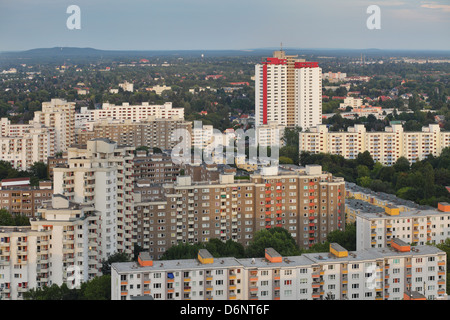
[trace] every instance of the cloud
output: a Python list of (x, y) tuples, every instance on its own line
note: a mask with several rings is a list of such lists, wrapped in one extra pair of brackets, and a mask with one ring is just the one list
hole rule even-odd
[(435, 2), (428, 2), (430, 3), (425, 3), (421, 5), (421, 7), (431, 9), (439, 9), (443, 11), (444, 12), (450, 12), (450, 5), (444, 4), (438, 4)]

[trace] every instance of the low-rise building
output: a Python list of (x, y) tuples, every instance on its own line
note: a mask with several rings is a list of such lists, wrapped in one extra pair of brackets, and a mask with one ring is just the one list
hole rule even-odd
[(424, 246), (412, 247), (399, 241), (392, 248), (377, 248), (350, 252), (335, 243), (331, 243), (329, 252), (283, 257), (271, 247), (266, 249), (264, 258), (213, 258), (206, 250), (200, 250), (197, 259), (191, 259), (154, 261), (148, 254), (141, 255), (137, 262), (123, 263), (113, 263), (111, 270), (111, 300), (129, 300), (136, 297), (149, 296), (156, 300), (344, 300), (400, 300), (411, 291), (421, 293), (428, 299), (446, 298), (446, 253), (433, 246)]

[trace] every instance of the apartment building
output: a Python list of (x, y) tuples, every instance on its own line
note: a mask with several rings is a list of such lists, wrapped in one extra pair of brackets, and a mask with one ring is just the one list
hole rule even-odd
[(140, 256), (137, 263), (113, 263), (111, 275), (111, 300), (128, 300), (137, 297), (150, 296), (156, 300), (321, 300), (329, 299), (338, 300), (400, 300), (412, 292), (420, 293), (428, 299), (446, 299), (446, 253), (434, 247), (428, 246), (412, 247), (398, 240), (392, 248), (376, 248), (350, 252), (335, 243), (330, 244), (329, 252), (283, 257), (271, 247), (266, 249), (264, 258), (213, 258), (206, 250), (200, 250), (197, 259), (190, 259), (159, 261), (151, 259), (148, 254)]
[(51, 102), (42, 102), (42, 110), (34, 112), (34, 118), (30, 122), (30, 124), (39, 124), (49, 128), (54, 128), (55, 135), (54, 144), (54, 153), (47, 156), (53, 156), (55, 153), (67, 151), (70, 146), (75, 143), (75, 102), (70, 102), (60, 99), (51, 99)]
[[(4, 179), (0, 188), (0, 208), (8, 211), (13, 215), (24, 215), (30, 218), (36, 217), (37, 209), (46, 201), (51, 199), (53, 192), (51, 181), (45, 182), (41, 181), (38, 186), (32, 186), (28, 185), (24, 186), (17, 186), (13, 183), (15, 179)], [(9, 182), (11, 185), (7, 186)]]
[(184, 119), (184, 108), (173, 108), (171, 102), (167, 102), (163, 105), (151, 105), (147, 102), (143, 102), (142, 105), (131, 105), (128, 103), (122, 103), (122, 105), (113, 105), (108, 103), (104, 103), (101, 109), (90, 110), (85, 107), (81, 108), (80, 112), (75, 115), (75, 128), (84, 128), (87, 122), (95, 122), (101, 119), (131, 120), (135, 122), (143, 121), (150, 117), (154, 117), (157, 119), (169, 119), (171, 118)]
[(255, 65), (255, 109), (256, 127), (267, 124), (273, 121), (283, 127), (292, 127), (299, 126), (305, 130), (316, 125), (321, 124), (322, 116), (322, 72), (317, 62), (307, 62), (303, 59), (297, 59), (297, 56), (287, 56), (283, 50), (274, 52), (273, 57), (267, 58), (259, 64)]
[(162, 150), (167, 150), (172, 149), (179, 143), (180, 135), (186, 140), (190, 139), (192, 123), (180, 119), (176, 116), (166, 119), (158, 119), (154, 116), (150, 116), (146, 119), (138, 122), (130, 119), (124, 120), (103, 119), (96, 121), (86, 122), (84, 127), (76, 129), (76, 140), (77, 144), (86, 144), (89, 140), (97, 138), (106, 138), (115, 141), (120, 145), (146, 146), (150, 148), (156, 147)]
[(378, 192), (374, 192), (351, 183), (346, 183), (346, 196), (345, 205), (346, 219), (347, 223), (351, 223), (356, 222), (358, 235), (357, 244), (357, 249), (380, 247), (385, 247), (390, 246), (393, 239), (397, 238), (409, 243), (424, 245), (428, 243), (436, 244), (443, 243), (450, 235), (450, 206), (446, 203), (439, 203), (438, 208), (417, 204), (412, 201), (406, 200), (399, 198), (394, 195)]
[(0, 298), (6, 300), (17, 300), (22, 298), (23, 293), (29, 290), (55, 284), (60, 285), (65, 283), (70, 287), (78, 286), (83, 282), (87, 281), (101, 274), (101, 258), (99, 252), (99, 228), (100, 220), (92, 206), (75, 203), (60, 195), (54, 195), (51, 200), (45, 203), (39, 210), (39, 217), (30, 219), (31, 226), (25, 227), (0, 227)]
[(268, 122), (267, 124), (263, 124), (255, 128), (256, 134), (257, 145), (261, 147), (270, 147), (274, 148), (276, 147), (280, 148), (284, 146), (283, 140), (282, 139), (285, 131), (285, 127), (279, 125), (275, 122)]
[(414, 244), (424, 245), (428, 243), (436, 244), (443, 243), (446, 239), (450, 237), (450, 205), (446, 204), (441, 204), (439, 210), (415, 210), (405, 211), (400, 213), (398, 208), (394, 206), (388, 206), (384, 208), (369, 204), (360, 200), (346, 199), (346, 206), (351, 208), (356, 216), (356, 223), (358, 235), (357, 244), (357, 248), (384, 247), (391, 245), (393, 240), (397, 238), (409, 243)]
[(49, 179), (53, 181), (53, 169), (58, 166), (66, 166), (68, 162), (67, 159), (67, 152), (62, 152), (64, 153), (58, 153), (51, 157), (47, 157), (47, 167), (48, 175)]
[(116, 142), (101, 138), (88, 141), (86, 146), (74, 146), (68, 149), (68, 165), (54, 168), (54, 192), (65, 195), (72, 201), (82, 204), (91, 205), (98, 211), (102, 221), (101, 230), (101, 251), (104, 259), (118, 251), (131, 254), (133, 250), (134, 223), (133, 212), (133, 196), (132, 192), (134, 187), (133, 172), (134, 147), (124, 146), (118, 146)]
[[(211, 238), (218, 238), (224, 241), (233, 240), (248, 245), (256, 231), (277, 227), (282, 227), (289, 231), (300, 247), (308, 248), (314, 244), (324, 242), (328, 233), (334, 230), (341, 230), (345, 229), (344, 216), (344, 201), (345, 187), (343, 179), (334, 177), (330, 174), (322, 172), (321, 166), (309, 166), (305, 168), (292, 171), (266, 167), (250, 176), (250, 180), (235, 180), (233, 174), (221, 174), (218, 181), (193, 182), (191, 176), (178, 176), (176, 183), (164, 184), (158, 193), (153, 185), (146, 189), (137, 189), (134, 195), (136, 212), (138, 219), (138, 244), (149, 250), (151, 257), (157, 259), (169, 248), (179, 242), (188, 243), (206, 242)], [(153, 199), (144, 199), (142, 191), (152, 194)]]
[[(51, 129), (40, 124), (31, 124), (29, 125), (14, 125), (10, 126), (6, 129), (2, 126), (2, 136), (0, 136), (0, 160), (1, 160), (11, 163), (12, 167), (19, 170), (27, 170), (36, 162), (46, 162), (48, 156), (53, 156), (55, 152), (56, 130), (53, 126)], [(10, 129), (13, 126), (17, 129)]]
[(310, 129), (309, 132), (301, 132), (299, 135), (299, 150), (314, 153), (327, 153), (341, 155), (347, 159), (355, 159), (360, 152), (369, 151), (374, 160), (389, 166), (394, 164), (399, 157), (405, 157), (411, 163), (415, 163), (417, 159), (422, 160), (430, 154), (438, 156), (444, 148), (450, 146), (450, 132), (442, 132), (438, 124), (431, 124), (427, 127), (423, 127), (421, 132), (405, 132), (401, 124), (391, 123), (391, 126), (387, 127), (384, 132), (367, 132), (364, 125), (357, 125), (348, 128), (346, 132), (329, 132), (328, 128), (324, 125), (320, 125)]
[(181, 165), (173, 163), (170, 155), (166, 153), (158, 153), (147, 155), (147, 152), (143, 151), (137, 151), (136, 156), (133, 161), (133, 176), (135, 180), (144, 180), (150, 184), (159, 184), (168, 183), (176, 181), (176, 177), (180, 175)]

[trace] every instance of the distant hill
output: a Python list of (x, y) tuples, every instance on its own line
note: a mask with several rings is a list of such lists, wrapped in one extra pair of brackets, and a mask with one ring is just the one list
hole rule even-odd
[[(77, 60), (100, 59), (108, 59), (127, 58), (132, 59), (158, 57), (174, 57), (178, 56), (183, 57), (199, 57), (203, 54), (207, 57), (260, 56), (264, 57), (271, 56), (273, 51), (281, 49), (277, 47), (236, 50), (103, 50), (92, 48), (68, 47), (54, 47), (52, 48), (38, 48), (24, 51), (10, 52), (4, 52), (0, 53), (0, 60), (10, 60), (21, 59), (57, 62), (67, 59)], [(359, 57), (361, 54), (366, 56), (379, 57), (407, 56), (412, 57), (450, 57), (450, 51), (436, 51), (388, 50), (372, 48), (364, 49), (308, 48), (282, 48), (289, 54), (295, 55), (324, 56), (336, 56)]]

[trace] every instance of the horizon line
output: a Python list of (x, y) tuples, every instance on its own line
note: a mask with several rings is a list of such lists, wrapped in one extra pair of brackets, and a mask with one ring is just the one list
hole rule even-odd
[[(252, 48), (230, 49), (198, 49), (200, 48), (194, 49), (124, 49), (103, 49), (91, 47), (63, 46), (55, 46), (51, 47), (37, 47), (28, 49), (14, 50), (0, 50), (0, 53), (22, 53), (35, 50), (58, 49), (56, 48), (67, 49), (89, 49), (99, 51), (135, 52), (178, 51), (247, 51), (245, 52), (268, 50), (280, 50), (280, 47), (268, 47)], [(320, 50), (329, 51), (333, 50), (338, 51), (346, 51), (344, 50), (353, 51), (405, 51), (428, 52), (433, 51), (446, 52), (450, 52), (450, 48), (448, 49), (425, 49), (389, 48), (338, 48), (324, 47), (320, 48), (316, 47), (305, 48), (297, 47), (286, 47), (281, 49), (282, 51), (293, 50)]]

